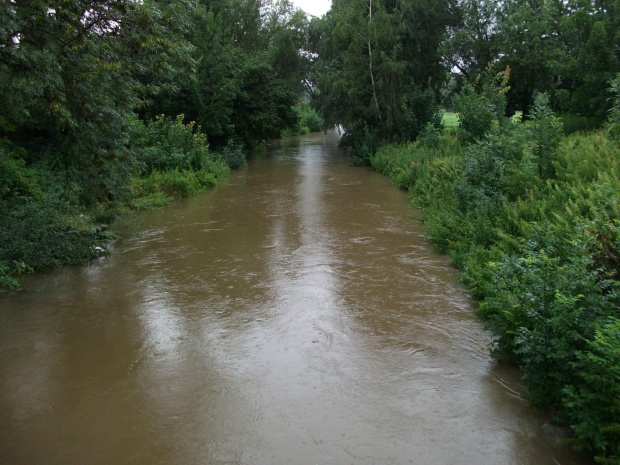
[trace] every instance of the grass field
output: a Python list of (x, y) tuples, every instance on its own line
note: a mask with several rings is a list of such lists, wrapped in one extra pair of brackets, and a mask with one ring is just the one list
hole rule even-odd
[[(458, 117), (457, 113), (453, 112), (443, 111), (442, 114), (442, 121), (445, 129), (452, 130), (458, 128), (459, 124)], [(522, 111), (518, 111), (510, 118), (515, 122), (520, 122), (522, 118)]]
[(447, 129), (452, 130), (458, 128), (459, 125), (458, 118), (457, 114), (453, 112), (449, 112), (445, 111), (444, 113), (443, 111), (442, 121), (444, 128)]

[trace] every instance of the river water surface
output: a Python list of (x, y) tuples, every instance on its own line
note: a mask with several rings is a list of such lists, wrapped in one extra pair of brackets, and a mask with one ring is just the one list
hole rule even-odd
[(407, 196), (371, 170), (347, 166), (347, 157), (336, 148), (337, 135), (313, 135), (274, 143), (223, 186), (168, 208), (126, 218), (118, 227), (119, 237), (110, 256), (87, 266), (69, 268), (25, 281), (32, 291), (0, 298), (0, 464), (265, 464), (406, 464), (429, 465), (460, 464), (589, 464), (557, 441), (562, 432), (551, 424), (545, 414), (528, 406), (518, 395), (523, 387), (513, 369), (494, 363), (488, 355), (489, 336), (448, 259), (431, 248), (415, 210), (409, 209)]

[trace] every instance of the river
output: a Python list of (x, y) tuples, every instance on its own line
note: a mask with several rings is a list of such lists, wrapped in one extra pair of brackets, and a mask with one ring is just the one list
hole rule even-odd
[(337, 135), (313, 135), (271, 143), (225, 184), (171, 207), (127, 217), (116, 226), (119, 237), (110, 256), (90, 264), (27, 278), (28, 292), (0, 297), (0, 462), (4, 464), (242, 464), (246, 465), (381, 464), (447, 465), (586, 464), (591, 462), (558, 443), (563, 431), (550, 423), (547, 414), (531, 407), (519, 396), (523, 388), (515, 369), (492, 361), (487, 350), (491, 339), (450, 262), (428, 244), (418, 212), (409, 207), (407, 195), (370, 169), (348, 167), (346, 155), (336, 148)]

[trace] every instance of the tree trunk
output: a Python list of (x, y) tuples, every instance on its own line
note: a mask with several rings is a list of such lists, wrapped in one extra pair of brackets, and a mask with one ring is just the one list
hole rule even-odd
[(368, 20), (369, 27), (367, 45), (368, 43), (369, 63), (369, 68), (371, 80), (372, 88), (372, 94), (376, 109), (379, 120), (381, 120), (381, 114), (380, 110), (376, 91), (376, 87), (373, 70), (372, 52), (371, 41), (371, 35), (372, 13), (372, 0), (369, 0), (369, 22)]

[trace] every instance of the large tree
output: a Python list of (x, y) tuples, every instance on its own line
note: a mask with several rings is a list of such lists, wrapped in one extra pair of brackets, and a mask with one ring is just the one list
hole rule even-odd
[(443, 69), (438, 49), (447, 26), (454, 22), (455, 1), (449, 0), (434, 1), (372, 0), (335, 0), (329, 13), (315, 25), (315, 36), (322, 40), (314, 48), (319, 55), (321, 72), (318, 84), (320, 92), (319, 105), (326, 121), (343, 125), (355, 149), (361, 139), (378, 140), (414, 139), (434, 112), (434, 92), (442, 81)]
[(191, 10), (192, 4), (184, 0), (167, 1), (162, 8), (156, 1), (135, 2), (128, 0), (78, 0), (52, 3), (41, 0), (21, 0), (17, 2), (1, 2), (0, 14), (0, 148), (3, 154), (20, 152), (30, 164), (44, 160), (53, 167), (64, 167), (80, 187), (83, 201), (87, 203), (121, 196), (131, 171), (131, 155), (125, 150), (126, 116), (163, 89), (174, 87), (177, 75), (184, 70), (191, 70), (190, 45), (179, 35), (184, 27), (185, 12)]
[(555, 109), (584, 116), (599, 124), (604, 121), (609, 107), (606, 91), (610, 81), (620, 69), (620, 2), (616, 0), (504, 0), (500, 2), (485, 0), (465, 0), (458, 5), (462, 21), (450, 31), (448, 39), (442, 49), (445, 59), (457, 76), (473, 82), (489, 62), (498, 62), (501, 69), (510, 68), (510, 91), (508, 95), (508, 114), (520, 109), (527, 115), (537, 93), (549, 92)]
[(273, 2), (266, 0), (218, 0), (214, 1), (201, 1), (192, 19), (190, 40), (195, 48), (195, 58), (198, 63), (195, 74), (186, 76), (181, 82), (182, 92), (162, 94), (146, 112), (150, 117), (158, 113), (175, 114), (184, 113), (188, 118), (196, 120), (207, 135), (212, 147), (220, 147), (234, 140), (248, 144), (270, 138), (278, 137), (283, 130), (296, 124), (297, 116), (293, 109), (303, 88), (302, 83), (308, 68), (308, 59), (303, 53), (307, 32), (307, 21), (304, 13), (287, 0)]

